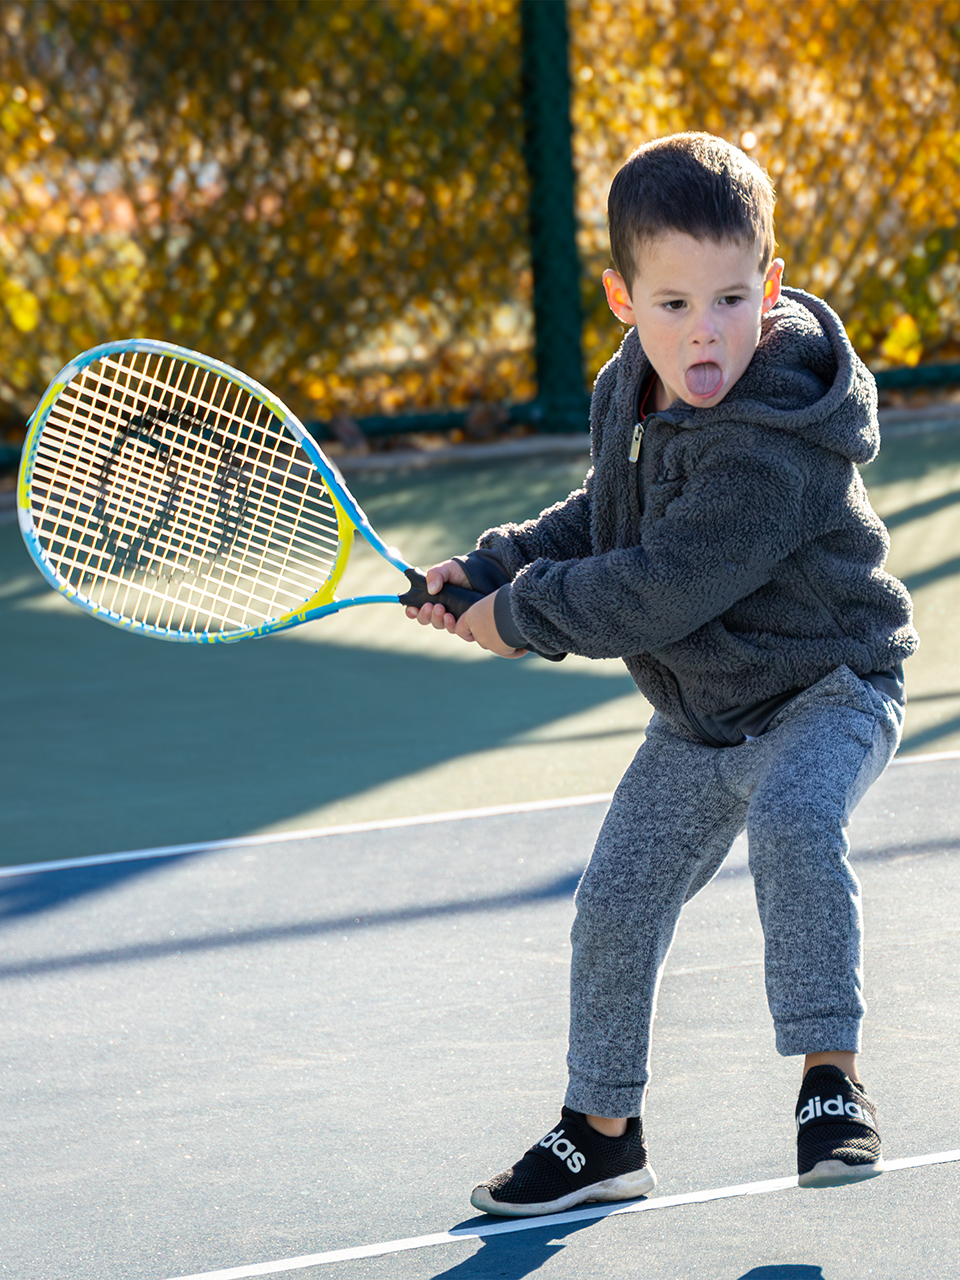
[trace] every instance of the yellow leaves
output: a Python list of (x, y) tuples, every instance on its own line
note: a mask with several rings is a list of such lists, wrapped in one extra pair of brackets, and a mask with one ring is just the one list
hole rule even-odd
[(301, 111), (309, 105), (311, 98), (310, 90), (303, 86), (284, 89), (281, 98), (283, 104), (289, 111)]
[[(680, 129), (707, 128), (744, 146), (778, 181), (777, 234), (791, 284), (817, 289), (839, 308), (864, 352), (874, 352), (888, 363), (912, 363), (922, 358), (955, 358), (960, 346), (960, 304), (939, 260), (917, 265), (914, 244), (941, 227), (953, 234), (960, 202), (960, 50), (956, 34), (960, 3), (891, 5), (882, 0), (810, 0), (804, 5), (772, 7), (764, 0), (686, 5), (676, 0), (641, 0), (625, 6), (598, 0), (574, 0), (570, 7), (573, 67), (591, 67), (591, 77), (573, 76), (574, 143), (581, 182), (578, 203), (587, 273), (596, 278), (608, 261), (604, 230), (606, 193), (619, 159), (644, 140)], [(597, 290), (583, 331), (591, 374), (608, 355), (618, 333)], [(882, 280), (877, 278), (876, 263), (889, 259)]]
[(0, 282), (0, 294), (7, 312), (15, 328), (22, 333), (28, 333), (35, 329), (40, 319), (40, 303), (35, 294), (15, 280), (8, 278)]
[[(177, 337), (266, 379), (310, 416), (526, 398), (534, 393), (517, 0), (295, 0), (233, 4), (227, 42), (219, 2), (82, 5), (73, 0), (30, 0), (17, 32), (0, 45), (0, 261), (21, 291), (0, 294), (0, 331), (6, 366), (42, 389), (50, 368), (98, 339), (132, 331)], [(778, 178), (778, 232), (791, 283), (817, 288), (840, 308), (861, 348), (892, 364), (927, 358), (960, 337), (960, 286), (953, 237), (960, 194), (960, 52), (941, 24), (960, 20), (960, 1), (897, 7), (878, 0), (817, 0), (777, 9), (766, 0), (631, 0), (569, 0), (578, 244), (589, 278), (609, 264), (604, 203), (613, 173), (640, 141), (683, 128), (711, 128), (750, 150)], [(620, 334), (596, 289), (587, 298), (584, 334), (590, 374), (608, 357)], [(57, 29), (56, 72), (44, 52)]]
[(39, 174), (25, 182), (20, 189), (20, 195), (24, 202), (33, 209), (40, 210), (49, 208), (52, 202), (52, 195)]
[(321, 402), (328, 400), (329, 396), (327, 383), (321, 378), (311, 375), (299, 379), (301, 391), (311, 400)]
[(915, 319), (910, 314), (901, 314), (893, 324), (880, 347), (881, 352), (891, 364), (913, 366), (919, 363), (923, 352), (923, 346), (920, 330)]
[(69, 297), (63, 294), (55, 294), (49, 301), (47, 305), (47, 311), (50, 319), (54, 324), (63, 325), (68, 323), (74, 313), (74, 304)]

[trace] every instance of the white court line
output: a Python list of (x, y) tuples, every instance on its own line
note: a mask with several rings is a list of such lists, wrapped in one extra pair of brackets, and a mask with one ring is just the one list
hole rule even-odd
[[(548, 1216), (509, 1220), (481, 1226), (367, 1245), (179, 1277), (174, 1280), (247, 1280), (251, 1277), (264, 1276), (320, 1265), (384, 1255), (460, 1241), (629, 1214), (752, 1195), (766, 1194), (798, 1187), (794, 1176), (768, 1181), (644, 1200), (623, 1205), (596, 1205)], [(886, 1172), (910, 1168), (960, 1161), (960, 1150), (885, 1162)]]
[(153, 848), (30, 864), (0, 867), (0, 877), (4, 877), (124, 862), (297, 841), (335, 835), (356, 833), (519, 813), (540, 811), (609, 802), (613, 793), (606, 792), (575, 797), (525, 802), (423, 815), (341, 824), (324, 827), (274, 832), (259, 835), (239, 836), (225, 840)]
[[(240, 836), (225, 840), (159, 847), (69, 859), (0, 867), (0, 878), (83, 867), (217, 851), (319, 838), (332, 835), (349, 834), (469, 819), (604, 803), (609, 803), (613, 793), (605, 792), (565, 798), (534, 801), (423, 815), (341, 824), (309, 829), (296, 829), (256, 835)], [(890, 767), (960, 759), (960, 751), (945, 751), (895, 759)]]
[(891, 763), (890, 767), (948, 760), (960, 759), (960, 751), (944, 751), (919, 754), (912, 756), (897, 757)]

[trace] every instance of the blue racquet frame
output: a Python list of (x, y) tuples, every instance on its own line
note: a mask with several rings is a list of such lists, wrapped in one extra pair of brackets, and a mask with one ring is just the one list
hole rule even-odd
[[(120, 628), (161, 639), (195, 643), (225, 643), (272, 634), (359, 605), (381, 603), (419, 604), (439, 601), (458, 616), (482, 596), (478, 593), (447, 585), (439, 595), (427, 595), (422, 575), (377, 534), (339, 472), (296, 416), (262, 384), (219, 361), (183, 347), (150, 339), (141, 338), (105, 343), (88, 350), (66, 364), (50, 384), (28, 422), (17, 487), (18, 520), (27, 549), (49, 585), (75, 605), (100, 620)], [(34, 517), (32, 494), (37, 455), (45, 427), (64, 390), (91, 365), (108, 357), (139, 354), (173, 358), (228, 381), (261, 403), (296, 440), (323, 481), (336, 511), (339, 539), (335, 563), (325, 581), (295, 607), (257, 624), (228, 631), (171, 630), (146, 622), (133, 620), (88, 598), (59, 573), (38, 531)], [(348, 560), (356, 531), (375, 551), (409, 579), (412, 589), (404, 593), (361, 595), (337, 600), (335, 592)]]

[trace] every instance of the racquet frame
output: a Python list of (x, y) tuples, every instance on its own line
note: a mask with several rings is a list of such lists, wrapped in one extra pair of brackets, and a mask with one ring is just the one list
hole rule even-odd
[[(27, 548), (48, 584), (71, 602), (101, 620), (123, 629), (167, 640), (200, 643), (224, 643), (271, 634), (356, 605), (374, 603), (398, 603), (400, 594), (375, 594), (336, 600), (336, 587), (346, 567), (355, 532), (417, 587), (421, 581), (417, 570), (379, 536), (348, 489), (337, 467), (326, 457), (300, 421), (269, 390), (251, 378), (214, 359), (188, 349), (155, 340), (140, 338), (106, 343), (85, 352), (67, 364), (53, 380), (28, 422), (17, 488), (18, 521)], [(227, 631), (169, 630), (144, 621), (134, 621), (88, 598), (56, 570), (35, 525), (31, 496), (38, 449), (45, 424), (65, 388), (93, 363), (128, 352), (179, 359), (203, 372), (226, 379), (259, 402), (282, 424), (303, 450), (324, 483), (336, 513), (339, 539), (335, 562), (324, 582), (297, 606), (260, 623)]]

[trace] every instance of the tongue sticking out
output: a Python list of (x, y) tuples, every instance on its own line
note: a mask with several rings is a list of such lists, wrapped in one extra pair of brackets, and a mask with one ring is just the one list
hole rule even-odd
[(723, 374), (720, 366), (712, 362), (693, 364), (685, 373), (686, 388), (694, 395), (701, 398), (709, 398), (717, 392), (722, 384)]

